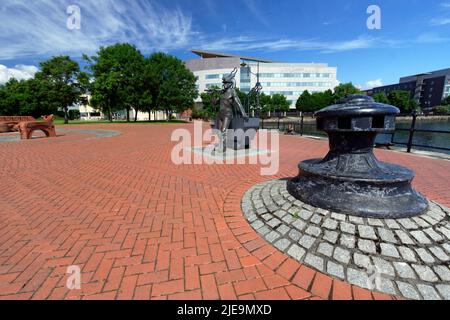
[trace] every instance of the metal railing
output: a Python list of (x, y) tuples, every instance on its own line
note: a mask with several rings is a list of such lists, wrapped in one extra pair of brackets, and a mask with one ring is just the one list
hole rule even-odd
[(325, 137), (326, 134), (316, 129), (316, 123), (306, 122), (305, 123), (305, 119), (312, 120), (314, 119), (312, 114), (305, 115), (301, 115), (298, 121), (282, 121), (281, 117), (274, 119), (261, 119), (261, 129), (277, 130), (288, 133), (297, 134), (301, 136), (308, 135)]
[[(412, 117), (412, 122), (410, 128), (398, 128), (397, 126), (395, 133), (387, 134), (392, 137), (390, 140), (392, 145), (401, 145), (406, 146), (408, 154), (415, 148), (432, 149), (443, 151), (450, 151), (449, 147), (438, 146), (434, 145), (426, 145), (418, 143), (413, 143), (417, 133), (437, 134), (442, 135), (447, 135), (450, 142), (450, 131), (421, 129), (416, 128), (418, 115), (414, 114)], [(316, 129), (316, 123), (305, 123), (305, 118), (312, 119), (311, 115), (301, 115), (298, 121), (289, 121), (291, 122), (281, 121), (280, 117), (272, 120), (262, 119), (261, 124), (261, 129), (279, 130), (280, 131), (293, 134), (298, 134), (302, 136), (306, 135), (323, 137), (327, 134)], [(400, 132), (408, 132), (407, 138), (407, 142), (398, 141), (396, 138)]]
[[(405, 145), (407, 148), (407, 152), (410, 153), (414, 147), (419, 148), (432, 149), (444, 151), (450, 151), (449, 147), (436, 146), (432, 145), (426, 145), (414, 143), (414, 138), (417, 133), (440, 134), (444, 134), (448, 135), (449, 142), (450, 140), (450, 131), (440, 130), (418, 129), (416, 128), (418, 115), (413, 113), (411, 127), (408, 129), (401, 128), (397, 128), (395, 133), (392, 133), (391, 143), (395, 145)], [(409, 132), (408, 138), (408, 142), (406, 143), (400, 141), (396, 141), (395, 138), (397, 132)]]

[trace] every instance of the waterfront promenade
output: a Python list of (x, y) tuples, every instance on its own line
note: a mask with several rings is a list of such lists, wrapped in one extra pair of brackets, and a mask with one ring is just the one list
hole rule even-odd
[[(249, 165), (210, 166), (204, 165), (173, 165), (170, 154), (175, 143), (170, 142), (171, 133), (177, 128), (193, 129), (192, 124), (181, 125), (97, 125), (64, 127), (59, 138), (27, 141), (0, 142), (0, 299), (391, 299), (395, 297), (368, 291), (335, 279), (304, 266), (284, 255), (258, 235), (246, 221), (241, 210), (241, 200), (246, 191), (259, 182), (298, 175), (298, 161), (324, 156), (328, 149), (328, 142), (292, 136), (280, 136), (280, 169), (276, 176), (260, 177), (260, 167)], [(415, 188), (432, 200), (450, 207), (450, 162), (396, 152), (376, 150), (379, 160), (400, 164), (416, 171)], [(74, 265), (82, 269), (81, 290), (67, 290), (67, 268)], [(231, 178), (219, 187), (217, 179), (223, 176)]]

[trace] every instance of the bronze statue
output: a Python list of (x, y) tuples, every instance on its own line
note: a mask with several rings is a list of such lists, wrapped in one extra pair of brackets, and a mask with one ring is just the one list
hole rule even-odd
[(216, 122), (216, 129), (220, 131), (220, 140), (219, 149), (215, 151), (225, 153), (227, 149), (227, 132), (230, 127), (232, 120), (236, 117), (243, 118), (244, 120), (248, 120), (248, 116), (236, 92), (235, 87), (235, 78), (237, 71), (237, 67), (228, 75), (223, 77), (222, 81), (223, 85), (222, 89), (220, 93), (220, 109), (217, 115)]

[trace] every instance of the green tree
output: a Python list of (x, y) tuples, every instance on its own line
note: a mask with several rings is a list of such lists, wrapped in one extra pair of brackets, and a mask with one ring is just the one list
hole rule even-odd
[(417, 112), (421, 110), (420, 104), (415, 100), (413, 99), (410, 100), (409, 110), (411, 111), (415, 111)]
[(210, 88), (210, 90), (201, 94), (201, 96), (203, 106), (203, 110), (202, 108), (204, 118), (212, 118), (216, 114), (219, 107), (218, 105), (220, 102), (220, 88), (215, 86), (215, 87)]
[(373, 95), (373, 98), (376, 102), (386, 104), (390, 104), (390, 102), (388, 97), (385, 92), (381, 92)]
[(323, 92), (316, 92), (311, 95), (308, 91), (304, 91), (297, 101), (296, 106), (299, 111), (308, 112), (314, 112), (320, 110), (333, 104), (335, 100), (335, 96), (331, 90), (327, 90)]
[(442, 105), (445, 106), (450, 106), (450, 96), (448, 96), (442, 100)]
[(25, 81), (20, 81), (20, 82), (15, 79), (11, 79), (5, 84), (0, 87), (0, 115), (21, 115), (23, 108), (25, 95)]
[(261, 112), (265, 114), (268, 114), (275, 111), (273, 108), (272, 99), (272, 97), (271, 96), (261, 92), (260, 97)]
[(49, 86), (49, 82), (36, 79), (32, 79), (19, 81), (12, 79), (0, 88), (0, 115), (30, 115), (37, 118), (43, 115), (55, 114), (58, 110), (59, 105), (57, 101), (54, 101), (49, 93), (51, 89)]
[(296, 103), (296, 106), (297, 110), (304, 112), (311, 112), (315, 111), (315, 106), (314, 108), (313, 101), (311, 95), (308, 90), (305, 90), (299, 97)]
[(244, 107), (244, 108), (255, 103), (256, 96), (254, 95), (248, 94), (242, 91), (238, 88), (235, 88), (235, 90), (240, 100)]
[[(84, 94), (85, 96), (88, 78), (86, 73), (80, 71), (80, 68), (77, 62), (71, 60), (69, 56), (56, 56), (47, 61), (40, 63), (41, 70), (36, 74), (34, 79), (29, 82), (31, 93), (37, 95), (36, 98), (44, 99), (46, 104), (57, 104), (64, 112), (65, 123), (67, 124), (69, 119), (68, 108), (71, 106), (84, 101)], [(35, 99), (34, 102), (38, 104), (40, 103)], [(40, 90), (44, 88), (44, 92)]]
[(355, 94), (359, 94), (362, 92), (357, 88), (350, 82), (351, 83), (347, 83), (341, 84), (334, 89), (335, 102), (342, 98), (346, 97), (348, 95)]
[(151, 97), (146, 88), (149, 83), (146, 72), (146, 64), (144, 56), (132, 45), (126, 43), (122, 43), (106, 47), (101, 47), (95, 56), (89, 57), (85, 55), (84, 58), (89, 63), (88, 67), (92, 74), (94, 80), (90, 86), (92, 98), (91, 102), (94, 107), (108, 114), (109, 120), (112, 121), (112, 113), (125, 109), (127, 116), (127, 121), (130, 121), (130, 113), (131, 109), (135, 109), (136, 116), (138, 111), (142, 110), (146, 104), (151, 102)]
[(332, 91), (328, 90), (324, 92), (316, 92), (311, 95), (311, 99), (312, 101), (311, 103), (314, 107), (314, 111), (317, 111), (329, 106), (333, 104), (335, 100), (335, 98)]
[(186, 68), (185, 64), (176, 57), (162, 53), (155, 53), (148, 58), (147, 71), (151, 80), (149, 89), (152, 102), (150, 108), (153, 110), (160, 110), (165, 111), (169, 120), (171, 112), (182, 112), (193, 107), (194, 101), (198, 96), (198, 91), (196, 85), (196, 78), (192, 72)]
[(397, 90), (390, 92), (388, 95), (389, 102), (390, 104), (399, 108), (402, 113), (408, 113), (413, 110), (412, 109), (413, 105), (411, 101), (411, 96), (410, 92), (406, 91), (398, 90)]
[(274, 111), (282, 112), (286, 112), (290, 110), (290, 105), (291, 105), (285, 96), (281, 94), (275, 94), (271, 96), (271, 102), (272, 108), (270, 108)]

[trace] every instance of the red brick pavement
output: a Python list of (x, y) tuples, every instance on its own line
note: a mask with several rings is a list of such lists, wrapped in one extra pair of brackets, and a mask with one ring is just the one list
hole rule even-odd
[[(174, 165), (170, 160), (171, 148), (170, 136), (176, 125), (123, 125), (97, 127), (122, 131), (118, 137), (86, 141), (87, 134), (72, 133), (55, 139), (43, 139), (0, 144), (0, 299), (292, 299), (393, 299), (385, 295), (368, 292), (321, 274), (283, 255), (259, 237), (247, 223), (240, 210), (240, 200), (246, 190), (256, 183), (281, 177), (296, 176), (298, 161), (308, 158), (323, 156), (327, 149), (327, 142), (288, 136), (281, 137), (281, 169), (276, 177), (261, 177), (258, 166), (214, 166)], [(416, 187), (430, 198), (450, 206), (450, 162), (385, 151), (377, 151), (380, 159), (405, 165), (417, 171)], [(66, 289), (67, 266), (78, 265), (82, 270), (82, 290)], [(217, 182), (217, 176), (230, 178), (222, 187)]]

